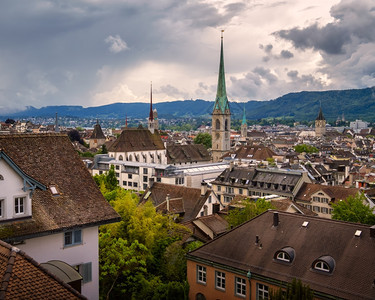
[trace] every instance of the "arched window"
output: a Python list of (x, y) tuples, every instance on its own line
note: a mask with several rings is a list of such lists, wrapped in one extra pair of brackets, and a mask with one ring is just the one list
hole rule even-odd
[(133, 159), (132, 155), (129, 155), (129, 161), (133, 161)]
[(335, 260), (330, 256), (321, 256), (313, 262), (312, 267), (312, 269), (322, 272), (328, 273), (332, 273), (334, 271), (335, 265)]
[(121, 161), (123, 161), (123, 156), (121, 154), (118, 159)]
[(228, 131), (228, 121), (226, 118), (225, 123), (225, 131)]
[(215, 126), (216, 130), (220, 130), (220, 122), (217, 118)]
[(278, 261), (289, 263), (293, 262), (295, 255), (295, 250), (291, 247), (285, 247), (275, 253), (274, 258), (277, 262)]

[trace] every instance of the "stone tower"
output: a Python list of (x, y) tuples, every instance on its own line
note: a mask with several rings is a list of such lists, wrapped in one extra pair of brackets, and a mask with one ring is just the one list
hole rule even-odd
[(212, 158), (213, 162), (219, 161), (224, 154), (230, 150), (230, 128), (231, 124), (230, 115), (231, 115), (227, 96), (226, 92), (225, 75), (224, 67), (223, 46), (223, 32), (222, 30), (221, 39), (221, 44), (220, 61), (218, 81), (217, 92), (213, 111), (212, 116)]
[(153, 115), (152, 102), (152, 84), (151, 82), (150, 99), (150, 109), (148, 121), (148, 128), (152, 134), (154, 134), (155, 128), (155, 120)]
[(325, 135), (326, 131), (326, 121), (323, 115), (322, 109), (320, 106), (320, 110), (318, 116), (315, 121), (315, 131), (316, 137), (320, 137), (324, 135)]
[(246, 116), (245, 107), (244, 105), (243, 113), (243, 117), (241, 127), (241, 138), (242, 138), (246, 139), (247, 137), (247, 127)]

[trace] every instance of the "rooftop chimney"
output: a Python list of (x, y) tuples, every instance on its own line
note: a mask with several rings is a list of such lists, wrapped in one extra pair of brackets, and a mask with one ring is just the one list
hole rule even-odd
[(375, 238), (375, 225), (374, 225), (370, 227), (370, 237)]
[(273, 226), (276, 227), (278, 226), (279, 222), (279, 216), (278, 212), (274, 212), (273, 215)]
[(232, 161), (230, 161), (230, 165), (229, 166), (230, 172), (233, 170), (234, 166), (234, 162)]
[(169, 204), (170, 200), (169, 202), (170, 198), (169, 196), (171, 195), (167, 194), (166, 199), (166, 204), (168, 213), (170, 209), (169, 206), (170, 202)]
[(255, 244), (256, 245), (258, 245), (260, 240), (258, 235), (256, 235)]
[(204, 196), (206, 194), (207, 190), (207, 183), (203, 181), (201, 183), (201, 196)]

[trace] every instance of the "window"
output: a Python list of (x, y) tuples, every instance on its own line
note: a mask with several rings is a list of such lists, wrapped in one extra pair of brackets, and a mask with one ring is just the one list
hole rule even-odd
[(161, 182), (161, 178), (159, 177), (158, 176), (156, 181), (158, 182)]
[(320, 207), (318, 206), (313, 206), (313, 211), (316, 212), (320, 212)]
[(231, 202), (231, 200), (232, 198), (228, 196), (224, 196), (224, 202), (227, 203)]
[(265, 299), (269, 299), (269, 287), (265, 285), (258, 283), (257, 284), (256, 292), (257, 294), (257, 298), (255, 298), (261, 300)]
[(74, 268), (79, 272), (82, 277), (82, 283), (84, 284), (92, 281), (92, 264), (90, 261), (89, 263), (85, 263), (78, 265), (77, 264)]
[(132, 179), (132, 174), (128, 174), (128, 179)]
[(221, 191), (221, 186), (217, 186), (217, 191), (221, 192), (219, 191)]
[(15, 214), (24, 214), (25, 212), (25, 207), (24, 209), (25, 201), (25, 197), (16, 197), (15, 200)]
[(127, 185), (127, 181), (123, 181), (123, 186), (126, 186)]
[(143, 184), (143, 190), (146, 190), (148, 186), (147, 184)]
[(321, 202), (324, 203), (328, 203), (328, 198), (321, 198)]
[(70, 246), (81, 244), (82, 244), (82, 231), (80, 230), (75, 230), (71, 231), (68, 231), (64, 233), (64, 245), (65, 247)]
[(138, 187), (138, 183), (136, 182), (134, 182), (133, 185), (133, 187)]
[(148, 176), (143, 176), (143, 181), (146, 182), (148, 181)]
[(218, 289), (225, 290), (225, 274), (224, 272), (216, 271), (215, 272), (215, 287)]
[(285, 261), (286, 262), (290, 262), (290, 259), (288, 255), (284, 252), (279, 252), (277, 255), (277, 260)]
[(243, 189), (240, 188), (239, 190), (239, 194), (241, 194), (242, 196), (243, 192)]
[(198, 265), (197, 266), (197, 282), (202, 284), (206, 284), (206, 267)]
[(128, 186), (132, 186), (132, 182), (128, 181)]
[(315, 263), (314, 268), (314, 269), (322, 271), (328, 272), (330, 271), (329, 267), (326, 263), (322, 261), (319, 261)]
[(116, 172), (115, 175), (117, 177), (119, 177), (120, 174)]
[(147, 168), (143, 168), (143, 172), (144, 174), (148, 174), (148, 169)]
[(243, 278), (235, 277), (235, 295), (237, 296), (246, 297), (246, 280)]
[(327, 214), (328, 214), (328, 208), (322, 207), (321, 210), (322, 213)]
[(4, 216), (4, 199), (0, 199), (0, 218), (3, 218)]
[(116, 165), (115, 168), (117, 170), (119, 170), (120, 169), (119, 165)]
[(285, 247), (275, 253), (274, 258), (275, 260), (280, 261), (284, 263), (290, 263), (294, 260), (295, 254), (295, 250), (291, 247), (287, 246), (289, 247)]

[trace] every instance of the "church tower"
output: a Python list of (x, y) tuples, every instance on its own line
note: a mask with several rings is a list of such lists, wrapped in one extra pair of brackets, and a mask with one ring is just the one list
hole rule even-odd
[(148, 130), (153, 134), (154, 134), (155, 128), (155, 121), (153, 113), (152, 104), (152, 84), (151, 82), (150, 99), (150, 109), (148, 121)]
[(222, 30), (221, 39), (221, 44), (220, 61), (218, 81), (217, 92), (213, 111), (212, 116), (212, 158), (213, 162), (221, 161), (219, 160), (224, 154), (230, 150), (230, 127), (231, 123), (230, 116), (230, 110), (227, 96), (226, 92), (225, 75), (224, 67), (223, 46), (223, 32)]
[(245, 107), (244, 105), (243, 113), (243, 117), (241, 127), (241, 138), (242, 138), (246, 139), (247, 137), (247, 127), (246, 116)]
[(326, 131), (326, 121), (323, 115), (322, 109), (320, 105), (320, 110), (318, 116), (315, 121), (315, 129), (316, 137), (320, 137), (324, 135), (325, 135)]

